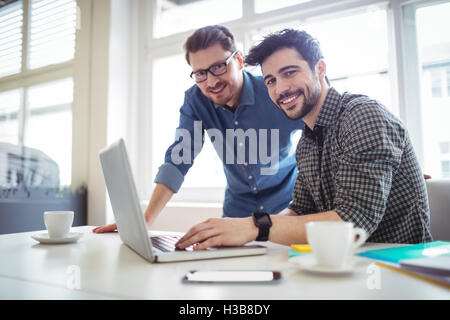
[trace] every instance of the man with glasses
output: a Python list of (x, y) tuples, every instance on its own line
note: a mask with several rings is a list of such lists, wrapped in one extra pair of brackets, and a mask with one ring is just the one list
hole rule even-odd
[[(223, 217), (247, 217), (258, 211), (277, 213), (289, 205), (292, 198), (292, 191), (296, 176), (295, 151), (292, 147), (291, 140), (292, 133), (304, 126), (302, 122), (286, 119), (282, 111), (275, 108), (267, 92), (263, 79), (244, 71), (243, 54), (236, 49), (233, 36), (228, 29), (222, 26), (209, 26), (197, 30), (188, 38), (184, 46), (186, 53), (185, 58), (192, 69), (191, 78), (197, 83), (185, 92), (185, 99), (180, 111), (180, 118), (176, 141), (167, 150), (164, 163), (160, 167), (155, 179), (156, 185), (145, 213), (146, 222), (150, 226), (174, 194), (179, 190), (188, 171), (201, 148), (206, 130), (222, 162), (227, 182), (223, 206)], [(261, 159), (262, 154), (268, 156), (277, 155), (275, 163), (271, 164), (276, 170), (269, 170), (267, 162)], [(116, 230), (116, 224), (93, 229), (98, 233)], [(196, 141), (195, 137), (200, 135), (201, 141)], [(239, 132), (245, 140), (239, 140)]]

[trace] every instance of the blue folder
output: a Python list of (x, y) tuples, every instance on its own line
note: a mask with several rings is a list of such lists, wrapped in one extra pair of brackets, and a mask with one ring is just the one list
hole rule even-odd
[(450, 254), (450, 242), (440, 241), (436, 241), (432, 242), (412, 245), (407, 245), (403, 246), (384, 249), (369, 250), (356, 254), (359, 256), (382, 261), (394, 263), (398, 264), (400, 260), (409, 259), (431, 257), (440, 255), (445, 254)]

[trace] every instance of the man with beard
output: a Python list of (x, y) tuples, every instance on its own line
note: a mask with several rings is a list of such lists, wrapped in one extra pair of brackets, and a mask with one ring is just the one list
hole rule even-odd
[(318, 41), (303, 31), (288, 29), (267, 36), (262, 42), (251, 49), (245, 61), (250, 65), (261, 65), (263, 75), (270, 97), (289, 120), (304, 121), (305, 127), (297, 148), (296, 160), (299, 172), (293, 191), (293, 200), (285, 211), (277, 215), (270, 216), (266, 213), (259, 213), (252, 218), (218, 220), (213, 218), (190, 229), (177, 245), (180, 249), (196, 243), (196, 250), (219, 245), (240, 245), (255, 240), (268, 240), (281, 244), (306, 243), (305, 224), (310, 221), (348, 221), (365, 230), (370, 242), (399, 243), (416, 243), (432, 241), (429, 226), (429, 210), (424, 180), (405, 126), (380, 103), (366, 96), (346, 93), (341, 94), (328, 84), (326, 77), (326, 66)]
[[(197, 83), (185, 92), (185, 100), (180, 110), (180, 117), (176, 140), (167, 150), (164, 163), (160, 167), (155, 179), (156, 185), (145, 213), (146, 224), (150, 226), (171, 198), (180, 188), (188, 171), (192, 167), (195, 156), (200, 152), (206, 130), (222, 160), (227, 181), (223, 206), (223, 217), (246, 217), (257, 211), (266, 210), (270, 212), (277, 213), (284, 209), (292, 199), (292, 190), (296, 177), (295, 157), (291, 139), (293, 132), (304, 127), (303, 122), (294, 120), (286, 121), (282, 112), (274, 107), (265, 87), (262, 77), (252, 75), (244, 70), (243, 55), (235, 46), (234, 37), (228, 29), (222, 26), (216, 25), (199, 28), (185, 42), (186, 61), (193, 68), (190, 77)], [(97, 233), (116, 231), (116, 224), (105, 225), (92, 230)], [(228, 140), (230, 132), (242, 136), (245, 140), (240, 142), (236, 136)], [(272, 164), (261, 160), (261, 154), (273, 160)], [(265, 140), (261, 139), (261, 132), (266, 133)]]

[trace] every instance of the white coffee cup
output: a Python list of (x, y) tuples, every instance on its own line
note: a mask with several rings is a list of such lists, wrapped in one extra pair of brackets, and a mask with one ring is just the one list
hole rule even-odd
[(50, 238), (64, 238), (69, 232), (73, 222), (74, 216), (74, 211), (45, 211), (44, 214), (44, 219), (45, 225), (48, 231)]
[[(351, 256), (357, 248), (363, 244), (367, 238), (367, 234), (362, 228), (354, 228), (353, 223), (349, 222), (316, 221), (318, 222), (309, 222), (306, 224), (307, 240), (310, 245), (318, 266), (335, 269), (345, 268), (348, 264)], [(355, 236), (359, 236), (357, 240), (355, 242)]]

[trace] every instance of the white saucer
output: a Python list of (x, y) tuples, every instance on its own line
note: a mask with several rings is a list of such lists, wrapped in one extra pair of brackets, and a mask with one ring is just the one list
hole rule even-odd
[(289, 259), (289, 263), (290, 262), (297, 264), (300, 268), (302, 270), (310, 272), (326, 274), (345, 274), (352, 273), (355, 269), (353, 264), (351, 263), (343, 267), (338, 269), (320, 266), (317, 263), (315, 257), (312, 255), (305, 255), (303, 256), (297, 256)]
[(50, 238), (48, 232), (43, 232), (45, 233), (36, 234), (31, 236), (33, 239), (41, 243), (46, 244), (62, 244), (75, 242), (83, 236), (83, 233), (75, 232), (69, 232), (67, 236), (63, 238)]

